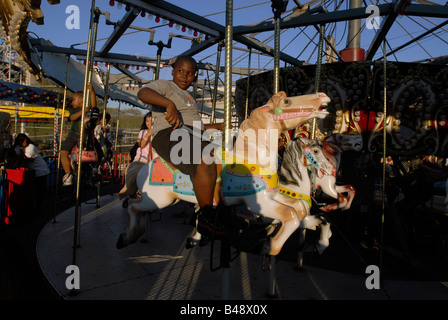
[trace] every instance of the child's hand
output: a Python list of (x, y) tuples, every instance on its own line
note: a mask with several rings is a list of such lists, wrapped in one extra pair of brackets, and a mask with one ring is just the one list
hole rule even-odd
[(181, 123), (181, 122), (178, 111), (174, 103), (172, 103), (166, 107), (165, 118), (168, 122), (169, 124), (173, 126), (173, 130), (179, 127)]

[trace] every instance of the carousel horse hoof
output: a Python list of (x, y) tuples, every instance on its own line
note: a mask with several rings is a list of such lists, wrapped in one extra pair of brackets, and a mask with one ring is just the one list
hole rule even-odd
[(124, 201), (123, 199), (122, 206), (123, 208), (127, 208), (128, 206), (128, 199), (127, 197)]
[(322, 255), (322, 254), (329, 246), (329, 245), (328, 241), (321, 241), (319, 240), (315, 245), (314, 250), (317, 255)]
[(187, 238), (185, 247), (186, 249), (190, 249), (196, 246), (200, 243), (201, 240), (197, 240), (189, 237), (190, 238)]
[(117, 249), (121, 249), (127, 246), (128, 244), (126, 242), (126, 237), (125, 233), (121, 233), (117, 242), (116, 247)]

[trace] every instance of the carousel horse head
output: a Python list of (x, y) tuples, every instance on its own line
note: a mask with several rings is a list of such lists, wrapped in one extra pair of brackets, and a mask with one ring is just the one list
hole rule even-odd
[(331, 100), (325, 93), (320, 93), (310, 94), (293, 97), (287, 97), (285, 92), (281, 91), (273, 95), (266, 105), (257, 108), (252, 111), (249, 118), (241, 124), (240, 129), (245, 130), (250, 128), (255, 129), (270, 129), (289, 130), (296, 127), (309, 119), (316, 118), (325, 118), (328, 114), (326, 107)]
[(303, 167), (312, 166), (316, 168), (318, 175), (325, 175), (332, 174), (334, 168), (330, 161), (324, 155), (321, 145), (315, 140), (300, 137), (291, 141), (287, 148), (285, 150), (279, 178), (283, 184), (299, 184), (304, 178), (301, 172), (301, 166)]

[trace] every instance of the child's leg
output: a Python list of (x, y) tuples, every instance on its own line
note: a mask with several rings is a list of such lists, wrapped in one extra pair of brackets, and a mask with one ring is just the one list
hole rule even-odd
[(70, 132), (66, 139), (67, 140), (64, 140), (61, 146), (61, 164), (66, 174), (72, 172), (70, 163), (69, 154), (74, 146), (78, 143), (79, 139), (79, 135)]
[(199, 206), (202, 208), (206, 206), (213, 206), (214, 193), (217, 176), (217, 172), (216, 165), (214, 162), (211, 164), (205, 164), (202, 159), (201, 163), (197, 165), (195, 174), (192, 178), (193, 188), (194, 189)]
[(66, 174), (71, 172), (71, 170), (70, 161), (68, 155), (69, 157), (69, 152), (64, 150), (61, 150), (61, 164), (63, 168), (63, 169)]

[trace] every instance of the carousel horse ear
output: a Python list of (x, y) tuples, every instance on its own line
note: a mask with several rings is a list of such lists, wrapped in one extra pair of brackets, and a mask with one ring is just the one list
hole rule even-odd
[(309, 146), (311, 144), (311, 140), (307, 138), (303, 137), (298, 137), (299, 142), (300, 141), (302, 145)]
[(274, 109), (279, 106), (281, 99), (285, 98), (286, 97), (286, 93), (283, 91), (279, 91), (279, 92), (272, 96), (268, 102), (267, 104), (274, 106), (271, 108)]

